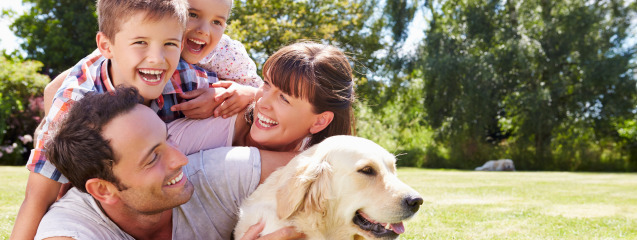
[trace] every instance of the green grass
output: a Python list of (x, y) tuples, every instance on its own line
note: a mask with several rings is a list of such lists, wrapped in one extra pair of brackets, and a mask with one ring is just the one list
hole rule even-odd
[(429, 170), (405, 168), (399, 170), (399, 177), (419, 192), (424, 197), (424, 203), (416, 217), (405, 223), (406, 232), (401, 239), (637, 239), (637, 174), (548, 172), (485, 172), (442, 170)]
[[(419, 192), (426, 201), (418, 213), (412, 220), (405, 222), (406, 233), (400, 239), (637, 239), (637, 174), (607, 173), (531, 172), (482, 172), (447, 170), (432, 170), (409, 168), (401, 168), (399, 172), (399, 177)], [(0, 179), (4, 184), (0, 185), (0, 238), (4, 239), (8, 238), (20, 204), (23, 198), (28, 172), (24, 167), (0, 167)]]
[(29, 171), (24, 166), (18, 167), (10, 167), (0, 166), (0, 185), (0, 239), (8, 239), (12, 230), (17, 213), (23, 200)]

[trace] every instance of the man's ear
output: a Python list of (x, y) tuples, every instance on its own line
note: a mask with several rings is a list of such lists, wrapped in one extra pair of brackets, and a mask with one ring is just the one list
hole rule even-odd
[(113, 55), (111, 47), (112, 43), (110, 39), (102, 32), (98, 32), (96, 36), (96, 41), (98, 48), (101, 53), (105, 58), (110, 59), (114, 56)]
[(334, 117), (334, 113), (330, 111), (326, 111), (324, 112), (319, 114), (316, 119), (313, 125), (311, 126), (310, 131), (311, 134), (315, 134), (321, 131), (327, 127), (332, 121)]
[(118, 199), (116, 192), (117, 188), (111, 183), (107, 181), (97, 178), (92, 178), (87, 181), (85, 185), (87, 192), (93, 196), (97, 201), (107, 204), (112, 204), (118, 201), (119, 197)]

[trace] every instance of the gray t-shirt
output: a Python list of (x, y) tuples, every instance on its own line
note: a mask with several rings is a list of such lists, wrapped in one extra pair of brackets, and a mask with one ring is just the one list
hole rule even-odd
[[(173, 239), (230, 239), (235, 225), (238, 220), (238, 210), (241, 202), (255, 190), (260, 180), (261, 163), (258, 149), (250, 147), (226, 147), (202, 151), (188, 156), (189, 162), (183, 169), (188, 178), (194, 185), (194, 192), (190, 200), (186, 203), (173, 209)], [(91, 195), (81, 192), (73, 187), (63, 198), (53, 204), (40, 223), (35, 239), (41, 239), (58, 236), (71, 237), (75, 239), (134, 239), (124, 232), (103, 213)]]

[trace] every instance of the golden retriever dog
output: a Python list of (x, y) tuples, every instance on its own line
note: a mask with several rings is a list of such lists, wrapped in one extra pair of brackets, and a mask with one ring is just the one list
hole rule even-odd
[(502, 159), (498, 160), (490, 160), (488, 161), (483, 165), (474, 169), (477, 171), (515, 171), (514, 162), (510, 159)]
[(394, 239), (405, 231), (403, 221), (412, 217), (423, 203), (422, 197), (413, 189), (398, 179), (396, 174), (395, 157), (376, 143), (366, 139), (350, 136), (335, 136), (329, 138), (298, 155), (286, 166), (275, 171), (240, 207), (240, 219), (235, 229), (235, 239), (240, 239), (251, 225), (255, 224), (261, 219), (267, 224), (262, 234), (266, 234), (287, 226), (295, 226), (298, 232), (303, 232), (310, 239)]

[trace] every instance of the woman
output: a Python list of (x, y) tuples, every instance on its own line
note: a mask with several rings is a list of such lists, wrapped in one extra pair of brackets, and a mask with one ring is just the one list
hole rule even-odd
[[(251, 146), (266, 150), (277, 151), (300, 151), (319, 142), (328, 137), (336, 135), (351, 135), (353, 130), (353, 116), (352, 103), (354, 99), (352, 71), (346, 56), (335, 47), (311, 42), (301, 42), (284, 47), (271, 56), (264, 65), (263, 70), (264, 83), (255, 96), (255, 104), (240, 114), (226, 119), (220, 118), (210, 118), (201, 120), (179, 119), (168, 124), (170, 138), (184, 153), (189, 154), (200, 150), (226, 146)], [(230, 82), (222, 82), (214, 85), (232, 91), (243, 86)]]

